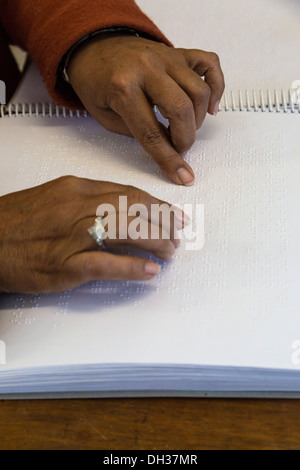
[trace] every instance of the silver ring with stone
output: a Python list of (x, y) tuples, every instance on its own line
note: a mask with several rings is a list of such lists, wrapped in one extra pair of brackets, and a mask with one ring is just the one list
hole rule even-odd
[(106, 248), (105, 244), (104, 235), (106, 232), (105, 227), (102, 222), (103, 218), (104, 217), (96, 217), (95, 221), (93, 226), (87, 230), (88, 232), (96, 242), (101, 249), (105, 249)]

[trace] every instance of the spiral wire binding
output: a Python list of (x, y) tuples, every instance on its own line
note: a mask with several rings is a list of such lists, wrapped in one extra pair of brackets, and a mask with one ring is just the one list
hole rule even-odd
[(261, 89), (259, 93), (255, 91), (249, 92), (247, 89), (243, 94), (240, 90), (236, 93), (232, 91), (230, 93), (224, 92), (219, 108), (219, 112), (224, 111), (237, 111), (241, 112), (245, 111), (249, 112), (278, 113), (300, 113), (300, 94), (298, 97), (294, 90), (290, 89), (287, 93), (283, 90), (279, 91), (275, 89), (272, 93), (271, 90), (267, 90), (266, 95)]
[(36, 117), (65, 118), (69, 118), (78, 117), (76, 118), (87, 117), (89, 114), (85, 111), (78, 111), (80, 110), (73, 111), (63, 106), (60, 106), (53, 103), (11, 103), (7, 105), (0, 105), (0, 117)]
[[(219, 112), (227, 111), (240, 112), (287, 113), (296, 113), (300, 114), (300, 96), (295, 93), (295, 90), (290, 89), (287, 93), (283, 90), (279, 91), (275, 89), (272, 93), (269, 89), (265, 94), (262, 90), (258, 93), (255, 91), (249, 92), (247, 89), (243, 94), (241, 91), (235, 92), (229, 92), (225, 91), (219, 106)], [(88, 111), (73, 111), (63, 106), (60, 106), (53, 103), (13, 103), (6, 105), (0, 105), (0, 117), (34, 117), (67, 118), (85, 118), (89, 116)], [(157, 106), (153, 109), (157, 112)]]

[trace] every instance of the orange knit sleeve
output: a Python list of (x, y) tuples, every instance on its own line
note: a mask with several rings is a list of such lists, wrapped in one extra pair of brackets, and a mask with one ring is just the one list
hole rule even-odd
[(47, 88), (53, 100), (60, 104), (68, 106), (73, 104), (57, 85), (57, 71), (62, 58), (72, 45), (85, 36), (100, 29), (120, 26), (136, 29), (148, 34), (157, 40), (171, 45), (166, 38), (147, 16), (145, 16), (133, 0), (0, 0), (0, 20), (13, 42), (24, 48), (39, 67)]

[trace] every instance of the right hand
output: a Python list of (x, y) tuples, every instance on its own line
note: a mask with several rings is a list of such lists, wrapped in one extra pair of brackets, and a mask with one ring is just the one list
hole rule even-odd
[[(193, 169), (183, 160), (183, 155), (195, 142), (197, 129), (201, 127), (207, 113), (213, 114), (217, 112), (224, 89), (224, 78), (218, 56), (213, 53), (191, 49), (175, 49), (151, 40), (112, 33), (107, 34), (85, 42), (76, 50), (71, 59), (68, 70), (73, 89), (84, 106), (97, 121), (110, 131), (135, 137), (171, 180), (179, 185), (191, 185), (194, 181)], [(153, 110), (154, 103), (169, 122), (168, 130), (159, 122)]]
[[(87, 231), (94, 223), (97, 209), (100, 204), (112, 204), (118, 213), (120, 195), (127, 196), (128, 207), (135, 203), (144, 204), (148, 209), (153, 204), (163, 204), (161, 201), (136, 188), (113, 183), (96, 181), (67, 176), (30, 189), (10, 194), (0, 198), (0, 263), (1, 267), (0, 278), (0, 291), (23, 293), (43, 293), (58, 292), (70, 289), (92, 280), (139, 280), (143, 281), (151, 279), (160, 272), (160, 266), (146, 258), (113, 254), (106, 251), (99, 251), (99, 247)], [(165, 261), (172, 256), (179, 242), (172, 234), (168, 239), (164, 239), (165, 233), (159, 221), (159, 236), (158, 240), (132, 240), (128, 238), (124, 240), (106, 240), (107, 249), (119, 245), (128, 245), (151, 252)], [(174, 228), (175, 220), (173, 217), (171, 234), (177, 232)], [(182, 220), (180, 229), (184, 226)]]

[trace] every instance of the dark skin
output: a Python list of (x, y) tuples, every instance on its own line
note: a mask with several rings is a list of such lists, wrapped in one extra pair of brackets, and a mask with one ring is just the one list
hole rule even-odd
[[(149, 210), (149, 234), (152, 222), (158, 226), (158, 239), (119, 240), (117, 227), (117, 239), (105, 240), (108, 249), (121, 245), (130, 246), (150, 252), (163, 260), (168, 260), (174, 253), (179, 240), (174, 237), (176, 233), (174, 223), (183, 227), (183, 215), (180, 210), (179, 222), (173, 219), (169, 238), (165, 239), (165, 231), (160, 221), (151, 222), (151, 204), (162, 204), (163, 202), (136, 188), (112, 183), (66, 176), (34, 188), (14, 193), (0, 198), (0, 216), (3, 223), (0, 227), (0, 291), (24, 293), (47, 293), (67, 290), (92, 280), (137, 280), (146, 281), (151, 279), (161, 270), (159, 265), (145, 258), (113, 254), (108, 251), (99, 251), (99, 247), (87, 230), (93, 225), (97, 208), (101, 203), (112, 204), (115, 208), (119, 207), (119, 196), (127, 196), (128, 207), (136, 203), (145, 205)], [(130, 219), (124, 214), (126, 220), (130, 225)]]
[[(102, 125), (110, 131), (135, 137), (170, 179), (177, 184), (192, 185), (194, 180), (193, 170), (184, 160), (182, 156), (195, 142), (197, 129), (201, 127), (207, 113), (213, 114), (217, 112), (224, 89), (224, 78), (217, 55), (199, 50), (175, 49), (160, 43), (137, 37), (129, 36), (109, 36), (84, 43), (72, 57), (68, 71), (72, 87), (90, 114)], [(165, 129), (158, 121), (153, 110), (154, 103), (158, 107), (162, 115), (169, 120), (169, 129)]]
[[(109, 35), (85, 43), (72, 57), (68, 71), (73, 89), (90, 114), (102, 125), (110, 131), (135, 137), (170, 179), (176, 184), (191, 185), (194, 181), (193, 169), (183, 160), (183, 154), (194, 144), (197, 129), (201, 127), (207, 113), (216, 114), (224, 88), (223, 75), (217, 54), (196, 50), (174, 49), (153, 41), (131, 36)], [(97, 244), (86, 230), (94, 224), (97, 207), (103, 203), (112, 204), (118, 211), (118, 199), (120, 195), (128, 196), (128, 206), (138, 202), (148, 206), (163, 202), (138, 189), (107, 182), (101, 182), (71, 177), (64, 177), (38, 187), (0, 197), (0, 292), (41, 293), (58, 292), (75, 287), (91, 280), (149, 280), (159, 273), (160, 265), (141, 257), (123, 256), (99, 250)], [(159, 239), (131, 240), (129, 236), (124, 240), (107, 240), (107, 249), (119, 244), (143, 249), (164, 260), (171, 258), (179, 242), (175, 232), (166, 239), (163, 227), (156, 221), (159, 227)], [(156, 104), (163, 116), (169, 120), (169, 129), (164, 128), (158, 121), (152, 106)], [(184, 224), (184, 215), (180, 212), (179, 219), (180, 229)]]

